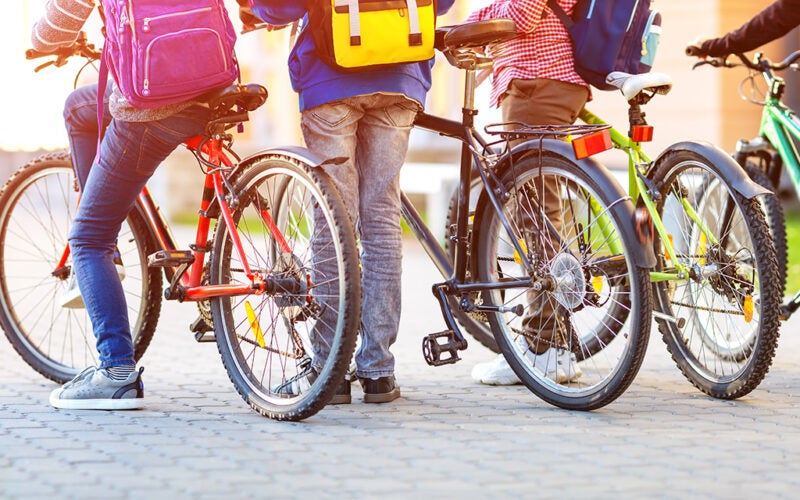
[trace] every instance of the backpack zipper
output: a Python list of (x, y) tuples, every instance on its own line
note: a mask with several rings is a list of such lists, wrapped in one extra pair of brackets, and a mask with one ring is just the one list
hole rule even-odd
[(161, 15), (153, 17), (147, 17), (143, 18), (143, 25), (142, 30), (146, 33), (150, 31), (150, 23), (154, 20), (158, 20), (187, 15), (206, 11), (210, 11), (213, 9), (210, 7), (202, 8), (168, 14)]

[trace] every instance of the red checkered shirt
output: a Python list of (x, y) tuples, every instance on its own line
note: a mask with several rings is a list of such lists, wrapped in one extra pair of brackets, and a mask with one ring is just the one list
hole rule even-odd
[[(568, 32), (556, 15), (547, 6), (547, 0), (495, 0), (492, 4), (476, 11), (469, 16), (467, 22), (500, 18), (512, 19), (516, 24), (519, 35), (515, 38), (491, 48), (490, 53), (494, 58), (491, 104), (496, 107), (513, 79), (533, 79), (540, 78), (549, 79), (589, 86), (574, 70), (573, 52)], [(578, 0), (558, 0), (559, 5), (570, 15)]]

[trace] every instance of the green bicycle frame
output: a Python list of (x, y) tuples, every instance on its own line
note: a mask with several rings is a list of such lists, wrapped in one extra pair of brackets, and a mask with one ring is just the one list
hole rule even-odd
[[(767, 139), (780, 155), (786, 170), (797, 192), (800, 193), (800, 156), (792, 138), (800, 140), (800, 120), (795, 113), (780, 101), (775, 89), (776, 83), (771, 90), (763, 109), (759, 131), (759, 135)], [(782, 79), (774, 80), (782, 85)]]
[[(655, 204), (644, 180), (647, 168), (652, 161), (641, 148), (641, 143), (634, 141), (624, 134), (612, 127), (610, 131), (611, 139), (615, 148), (626, 152), (628, 159), (628, 191), (633, 201), (640, 201), (650, 216), (655, 230), (658, 233), (668, 259), (673, 263), (674, 271), (669, 272), (661, 271), (650, 271), (651, 282), (659, 282), (689, 279), (689, 268), (680, 262), (671, 239), (656, 208)], [(687, 199), (682, 198), (681, 202), (684, 212), (697, 226), (710, 244), (718, 244), (717, 239), (698, 215)], [(578, 118), (587, 124), (604, 125), (608, 123), (584, 107)]]

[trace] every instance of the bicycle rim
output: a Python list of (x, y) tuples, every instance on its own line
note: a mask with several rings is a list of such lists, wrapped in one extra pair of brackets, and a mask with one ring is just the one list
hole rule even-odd
[[(308, 170), (293, 160), (281, 157), (266, 157), (247, 168), (241, 175), (237, 187), (239, 206), (234, 215), (250, 270), (266, 277), (282, 280), (283, 288), (274, 292), (236, 297), (220, 297), (212, 300), (212, 311), (219, 350), (228, 373), (237, 390), (253, 408), (263, 415), (280, 420), (302, 420), (318, 412), (330, 399), (343, 380), (354, 349), (360, 312), (360, 276), (353, 229), (343, 204), (330, 180), (322, 171)], [(211, 284), (248, 283), (240, 257), (233, 249), (231, 237), (224, 223), (220, 222), (215, 238), (211, 269)], [(270, 227), (269, 219), (273, 221), (278, 231)]]

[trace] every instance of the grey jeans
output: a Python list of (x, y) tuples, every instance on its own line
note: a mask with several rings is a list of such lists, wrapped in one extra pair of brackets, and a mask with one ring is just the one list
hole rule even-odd
[(302, 113), (301, 125), (307, 147), (324, 158), (342, 157), (349, 159), (341, 164), (324, 167), (338, 188), (357, 229), (361, 247), (363, 301), (360, 333), (361, 343), (355, 357), (358, 377), (373, 378), (394, 375), (395, 361), (390, 349), (397, 337), (401, 310), (401, 282), (402, 238), (400, 224), (400, 203), (399, 172), (405, 160), (411, 126), (420, 106), (417, 102), (398, 94), (371, 94), (358, 96), (317, 106)]

